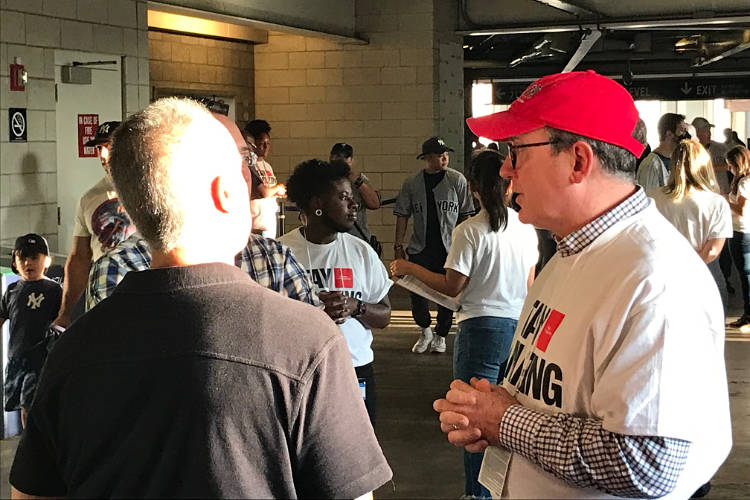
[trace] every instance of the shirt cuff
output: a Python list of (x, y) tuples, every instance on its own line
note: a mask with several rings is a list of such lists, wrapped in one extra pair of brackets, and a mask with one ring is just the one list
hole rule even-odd
[(499, 438), (500, 444), (512, 451), (519, 453), (530, 460), (534, 460), (534, 445), (537, 434), (546, 415), (535, 410), (527, 408), (519, 404), (516, 404), (509, 407), (504, 414), (500, 424), (499, 433)]

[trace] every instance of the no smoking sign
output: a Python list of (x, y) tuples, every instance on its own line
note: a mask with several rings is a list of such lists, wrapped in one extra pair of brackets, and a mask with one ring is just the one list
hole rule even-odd
[(10, 142), (27, 142), (27, 127), (26, 108), (11, 108), (8, 110), (9, 116), (9, 138)]

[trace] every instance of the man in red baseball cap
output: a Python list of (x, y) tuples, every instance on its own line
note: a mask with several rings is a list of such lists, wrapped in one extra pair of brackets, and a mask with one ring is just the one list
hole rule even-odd
[(726, 376), (723, 355), (724, 333), (722, 304), (712, 277), (693, 249), (660, 214), (633, 179), (636, 159), (644, 148), (632, 135), (639, 115), (630, 94), (616, 82), (590, 71), (550, 75), (532, 83), (507, 111), (466, 121), (476, 135), (510, 142), (510, 153), (499, 173), (513, 182), (521, 220), (552, 231), (557, 236), (558, 250), (529, 290), (511, 347), (503, 384), (492, 387), (486, 380), (454, 381), (448, 394), (434, 404), (449, 441), (472, 452), (482, 452), (489, 445), (480, 479), (495, 497), (526, 498), (600, 498), (614, 496), (687, 498), (708, 481), (725, 459), (732, 445)]

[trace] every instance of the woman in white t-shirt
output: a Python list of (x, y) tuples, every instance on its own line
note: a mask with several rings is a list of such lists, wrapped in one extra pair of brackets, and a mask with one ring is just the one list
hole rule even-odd
[(734, 236), (730, 243), (730, 248), (735, 265), (740, 277), (744, 308), (742, 317), (728, 325), (743, 330), (750, 328), (750, 210), (746, 204), (750, 196), (750, 151), (743, 146), (736, 146), (727, 153), (727, 164), (734, 177), (727, 197), (732, 213), (732, 221)]
[[(446, 274), (435, 273), (405, 259), (396, 259), (391, 264), (391, 272), (393, 276), (412, 275), (434, 289), (451, 296), (459, 296), (461, 307), (457, 314), (458, 331), (454, 346), (453, 363), (454, 377), (469, 383), (471, 377), (485, 378), (496, 385), (503, 376), (511, 343), (538, 257), (537, 236), (533, 227), (520, 222), (516, 213), (508, 209), (505, 203), (508, 182), (498, 175), (504, 158), (498, 152), (486, 149), (472, 160), (467, 177), (473, 194), (480, 202), (481, 209), (478, 214), (458, 225), (453, 232), (452, 241), (445, 264)], [(484, 453), (464, 453), (465, 494), (474, 497), (489, 497), (489, 492), (476, 481)]]
[(373, 339), (372, 328), (383, 329), (390, 323), (391, 311), (388, 293), (392, 283), (382, 262), (368, 243), (348, 233), (356, 220), (357, 206), (353, 199), (349, 165), (341, 161), (327, 162), (312, 159), (298, 164), (287, 183), (289, 199), (299, 207), (303, 227), (289, 231), (278, 240), (289, 247), (312, 281), (324, 306), (324, 310), (338, 325), (347, 343), (371, 423), (375, 425), (376, 396), (374, 368), (374, 353), (371, 346)]
[(647, 194), (654, 199), (656, 206), (661, 213), (688, 241), (707, 265), (715, 280), (726, 310), (727, 298), (726, 284), (721, 271), (718, 258), (727, 238), (732, 238), (732, 225), (729, 204), (719, 193), (719, 188), (709, 154), (701, 144), (694, 140), (682, 140), (677, 146), (672, 154), (669, 178), (665, 186), (648, 190)]

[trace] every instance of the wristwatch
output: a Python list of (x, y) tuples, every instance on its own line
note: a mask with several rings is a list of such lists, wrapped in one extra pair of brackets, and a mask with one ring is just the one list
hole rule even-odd
[(360, 173), (358, 177), (354, 180), (353, 186), (358, 189), (362, 186), (361, 185), (370, 180), (362, 173)]
[(360, 316), (364, 314), (366, 311), (366, 303), (361, 300), (357, 299), (354, 299), (358, 301), (355, 311), (350, 315), (355, 318)]

